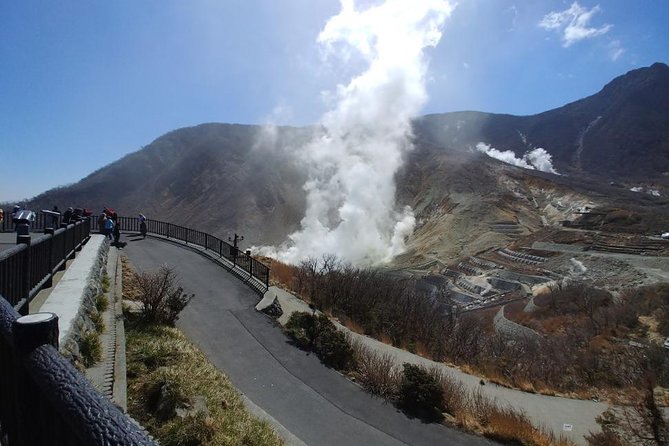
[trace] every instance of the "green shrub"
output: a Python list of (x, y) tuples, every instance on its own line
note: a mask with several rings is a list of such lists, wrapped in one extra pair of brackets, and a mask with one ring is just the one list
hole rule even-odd
[(286, 325), (286, 330), (290, 336), (294, 338), (298, 343), (304, 347), (314, 351), (325, 364), (340, 370), (345, 370), (349, 368), (353, 360), (353, 350), (346, 336), (336, 328), (332, 322), (324, 314), (314, 315), (307, 312), (294, 312)]
[(109, 300), (105, 294), (103, 293), (99, 293), (96, 297), (95, 306), (98, 312), (102, 313), (104, 312), (108, 309), (109, 305)]
[(94, 312), (91, 312), (90, 317), (94, 325), (95, 329), (97, 333), (101, 333), (104, 332), (105, 326), (105, 324), (101, 313), (96, 311), (92, 311)]
[(412, 364), (405, 363), (398, 397), (398, 406), (406, 412), (417, 417), (428, 421), (432, 421), (440, 419), (443, 408), (443, 397), (442, 390), (435, 376), (423, 368)]
[(94, 331), (88, 331), (82, 335), (79, 345), (79, 348), (83, 364), (87, 369), (102, 359), (102, 347), (98, 333)]
[(317, 347), (317, 353), (320, 359), (327, 365), (335, 368), (339, 370), (347, 370), (350, 366), (353, 356), (353, 351), (349, 342), (345, 335), (333, 326), (333, 330), (329, 330), (321, 333)]
[(110, 279), (109, 277), (105, 272), (102, 276), (101, 280), (101, 284), (103, 292), (108, 292), (110, 288)]
[(299, 343), (303, 346), (313, 346), (315, 343), (317, 333), (316, 324), (316, 318), (311, 314), (307, 312), (293, 312), (285, 326), (287, 333)]

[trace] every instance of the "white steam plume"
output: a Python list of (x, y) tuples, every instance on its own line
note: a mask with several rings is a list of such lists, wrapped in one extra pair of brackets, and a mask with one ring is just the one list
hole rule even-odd
[(522, 158), (516, 157), (514, 152), (509, 150), (503, 151), (496, 149), (485, 143), (479, 142), (476, 146), (477, 150), (486, 154), (491, 157), (512, 165), (528, 169), (537, 170), (554, 174), (558, 174), (552, 164), (552, 157), (544, 148), (536, 148), (524, 154)]
[(413, 232), (415, 221), (412, 210), (408, 207), (401, 211), (396, 210), (394, 176), (402, 163), (404, 154), (411, 149), (411, 119), (417, 115), (427, 98), (425, 87), (426, 59), (423, 50), (440, 42), (442, 24), (454, 9), (446, 0), (422, 0), (418, 2), (391, 0), (358, 10), (352, 0), (341, 0), (341, 12), (329, 20), (317, 39), (325, 49), (338, 55), (346, 61), (354, 52), (363, 58), (368, 68), (345, 85), (338, 85), (334, 94), (335, 106), (320, 119), (321, 131), (300, 152), (307, 166), (309, 178), (304, 187), (307, 193), (307, 211), (301, 222), (301, 230), (290, 235), (288, 241), (278, 247), (262, 247), (255, 251), (289, 263), (330, 253), (354, 264), (367, 265), (388, 261), (405, 249), (404, 239)]

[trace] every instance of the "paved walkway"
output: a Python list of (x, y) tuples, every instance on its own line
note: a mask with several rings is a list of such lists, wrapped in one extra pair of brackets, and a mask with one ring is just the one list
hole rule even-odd
[(0, 252), (10, 248), (16, 246), (16, 233), (12, 232), (0, 232)]
[(125, 250), (132, 263), (140, 270), (153, 270), (164, 264), (173, 267), (179, 275), (185, 292), (194, 293), (195, 297), (181, 315), (178, 325), (187, 335), (208, 357), (212, 363), (225, 373), (239, 390), (292, 434), (293, 441), (313, 445), (450, 445), (489, 445), (493, 442), (450, 429), (440, 424), (425, 424), (415, 419), (410, 419), (387, 403), (370, 395), (335, 371), (322, 365), (316, 357), (295, 347), (273, 320), (253, 309), (260, 297), (238, 279), (197, 253), (171, 243), (148, 238), (129, 242)]

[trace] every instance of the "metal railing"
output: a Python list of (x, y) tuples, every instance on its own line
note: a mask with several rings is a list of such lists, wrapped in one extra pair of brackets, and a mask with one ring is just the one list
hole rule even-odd
[[(182, 241), (188, 244), (199, 246), (227, 260), (231, 265), (231, 271), (238, 273), (245, 274), (253, 286), (259, 293), (263, 293), (268, 289), (270, 272), (269, 267), (238, 248), (215, 236), (201, 231), (166, 222), (155, 220), (147, 220), (147, 232), (171, 239)], [(47, 227), (52, 225), (52, 216), (37, 210), (34, 221), (29, 222), (31, 232), (43, 231)], [(121, 231), (140, 232), (139, 218), (118, 216)], [(5, 219), (0, 225), (0, 232), (9, 232), (15, 230), (10, 214), (5, 213)], [(89, 221), (89, 231), (99, 231), (97, 216), (92, 216), (81, 221)], [(1, 275), (0, 282), (4, 282)], [(0, 294), (2, 294), (2, 288), (0, 288)]]
[[(162, 221), (147, 219), (147, 232), (201, 247), (227, 260), (232, 266), (233, 270), (247, 275), (247, 279), (252, 279), (257, 286), (253, 286), (258, 292), (263, 293), (268, 289), (269, 285), (270, 268), (238, 248), (217, 237), (204, 232)], [(140, 220), (136, 218), (119, 216), (118, 221), (121, 231), (140, 232)], [(92, 230), (99, 230), (97, 219), (93, 218)]]
[[(57, 271), (65, 269), (65, 265), (67, 260), (75, 257), (76, 253), (89, 238), (91, 229), (91, 222), (88, 218), (56, 230), (51, 234), (46, 234), (30, 240), (30, 244), (19, 244), (0, 253), (0, 296), (4, 297), (20, 314), (29, 314), (29, 303), (42, 288), (51, 286), (53, 276)], [(40, 224), (44, 224), (43, 218)]]
[(44, 329), (45, 324), (31, 320), (21, 324), (22, 319), (45, 315), (45, 313), (22, 318), (6, 300), (0, 298), (0, 443), (4, 446), (70, 445), (75, 446), (110, 445), (155, 445), (142, 429), (116, 406), (98, 392), (75, 367), (58, 352), (53, 343), (57, 344), (58, 335)]

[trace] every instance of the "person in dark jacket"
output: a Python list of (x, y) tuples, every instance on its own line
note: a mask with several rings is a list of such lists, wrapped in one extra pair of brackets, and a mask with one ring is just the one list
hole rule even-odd
[(146, 238), (147, 230), (147, 225), (146, 218), (143, 214), (139, 214), (140, 226), (140, 232), (143, 238)]
[(114, 244), (118, 249), (120, 246), (120, 242), (119, 244), (120, 238), (120, 226), (118, 223), (118, 221), (114, 221), (113, 233), (114, 239)]
[(70, 224), (72, 219), (73, 213), (73, 209), (74, 208), (70, 207), (63, 213), (63, 223), (68, 224)]

